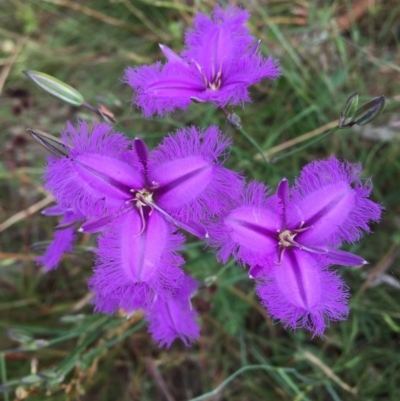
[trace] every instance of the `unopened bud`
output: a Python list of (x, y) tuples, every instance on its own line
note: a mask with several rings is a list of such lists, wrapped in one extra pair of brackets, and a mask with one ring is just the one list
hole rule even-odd
[(84, 100), (83, 96), (75, 89), (69, 85), (47, 74), (41, 72), (35, 71), (23, 71), (23, 73), (40, 87), (49, 93), (62, 100), (66, 102), (75, 106), (80, 106), (83, 104)]
[(361, 106), (355, 113), (353, 120), (353, 124), (359, 125), (364, 125), (370, 122), (382, 113), (386, 105), (386, 101), (384, 96), (380, 96), (375, 98)]
[(69, 155), (70, 149), (62, 143), (62, 141), (56, 138), (49, 134), (45, 133), (41, 131), (31, 129), (27, 129), (27, 130), (35, 140), (47, 150), (57, 157), (68, 157)]
[(339, 123), (339, 127), (341, 128), (346, 126), (350, 123), (352, 122), (358, 106), (358, 93), (356, 92), (349, 97), (346, 103), (345, 107), (340, 116)]
[(98, 111), (106, 122), (109, 123), (114, 124), (116, 121), (114, 114), (105, 106), (102, 104), (97, 105), (99, 106), (97, 110), (99, 110)]
[(239, 116), (237, 114), (233, 113), (229, 113), (227, 116), (227, 120), (226, 120), (229, 126), (233, 128), (237, 128), (237, 129), (241, 128), (241, 120)]

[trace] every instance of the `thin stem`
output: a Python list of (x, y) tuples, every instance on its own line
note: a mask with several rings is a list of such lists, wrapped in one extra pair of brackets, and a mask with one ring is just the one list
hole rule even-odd
[[(248, 134), (243, 128), (240, 124), (240, 120), (236, 123), (231, 123), (230, 125), (237, 129), (257, 150), (259, 153), (261, 159), (263, 159), (266, 164), (269, 164), (270, 162), (268, 158), (263, 150), (260, 146), (253, 138), (253, 137)], [(229, 122), (229, 117), (231, 113), (226, 109), (221, 107), (220, 109), (223, 113)]]
[(242, 128), (238, 128), (238, 131), (255, 147), (259, 153), (266, 164), (269, 164), (270, 162), (269, 158), (266, 155), (258, 143)]
[(329, 130), (322, 135), (312, 141), (309, 142), (304, 145), (284, 154), (278, 157), (271, 159), (272, 164), (286, 157), (294, 154), (305, 149), (314, 144), (318, 142), (329, 135), (340, 129), (337, 127), (334, 128)]
[[(268, 157), (270, 157), (274, 154), (284, 150), (288, 148), (301, 143), (316, 136), (323, 134), (328, 130), (333, 128), (337, 128), (338, 123), (336, 119), (318, 128), (301, 135), (271, 148), (265, 152)], [(255, 155), (256, 161), (261, 159), (259, 155)]]
[[(295, 369), (291, 368), (287, 368), (275, 367), (270, 365), (264, 364), (257, 365), (248, 365), (243, 367), (239, 369), (231, 375), (218, 386), (213, 390), (207, 393), (191, 399), (188, 401), (199, 401), (204, 400), (216, 395), (225, 387), (238, 376), (245, 372), (249, 371), (258, 370), (265, 370), (271, 372), (276, 372), (281, 375), (285, 372), (293, 374), (304, 381), (308, 381), (308, 379), (298, 373)], [(303, 397), (304, 400), (310, 400), (306, 397)]]
[(119, 125), (116, 120), (114, 115), (108, 108), (101, 104), (97, 105), (100, 107), (96, 108), (85, 101), (82, 104), (82, 106), (93, 112), (97, 115), (101, 117), (107, 122), (113, 124)]
[[(5, 359), (5, 355), (4, 353), (0, 353), (0, 369), (1, 375), (0, 373), (1, 379), (1, 381), (3, 385), (6, 384), (7, 380), (7, 375)], [(4, 401), (9, 401), (9, 397), (7, 389), (6, 389), (4, 393), (3, 392)]]
[(96, 108), (85, 101), (82, 104), (82, 106), (93, 112), (98, 115), (101, 116), (101, 114), (97, 108), (96, 110)]

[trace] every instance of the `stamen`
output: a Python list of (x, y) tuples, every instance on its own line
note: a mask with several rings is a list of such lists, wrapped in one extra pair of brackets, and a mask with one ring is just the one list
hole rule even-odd
[(152, 204), (152, 198), (153, 194), (152, 190), (158, 187), (160, 184), (154, 181), (152, 183), (152, 187), (148, 189), (146, 188), (139, 190), (132, 189), (129, 191), (135, 194), (133, 198), (125, 202), (127, 204), (135, 202), (135, 206), (138, 210), (140, 217), (142, 225), (141, 229), (139, 233), (135, 235), (135, 237), (140, 236), (145, 231), (146, 227), (146, 219), (144, 213), (143, 208), (147, 206), (150, 207), (149, 216), (153, 213), (154, 208)]
[(139, 199), (136, 203), (136, 207), (138, 208), (140, 217), (141, 218), (142, 226), (142, 227), (139, 233), (134, 236), (137, 237), (139, 236), (145, 231), (146, 225), (145, 219), (143, 211), (143, 206), (144, 204)]
[(281, 247), (279, 257), (279, 261), (277, 262), (275, 262), (273, 263), (279, 266), (282, 265), (283, 261), (284, 251), (285, 253), (286, 248), (282, 248)]
[(299, 234), (313, 227), (311, 226), (303, 227), (306, 222), (302, 221), (298, 229), (286, 229), (282, 231), (278, 229), (277, 231), (279, 240), (278, 245), (280, 254), (279, 255), (279, 262), (273, 262), (277, 265), (282, 265), (284, 252), (288, 247), (296, 247), (302, 249), (308, 250), (308, 247), (304, 246), (293, 239)]
[(203, 81), (206, 88), (207, 86), (208, 88), (209, 84), (208, 80), (204, 72), (203, 67), (200, 66), (196, 61), (192, 60), (200, 73), (203, 79)]

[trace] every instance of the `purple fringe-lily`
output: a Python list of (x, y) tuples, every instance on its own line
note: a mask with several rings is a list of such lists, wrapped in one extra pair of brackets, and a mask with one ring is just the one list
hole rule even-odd
[[(94, 124), (93, 129), (83, 122), (76, 128), (69, 124), (61, 137), (68, 155), (60, 157), (50, 156), (45, 176), (46, 187), (58, 201), (58, 210), (64, 213), (64, 223), (74, 222), (78, 218), (83, 222), (79, 231), (87, 233), (100, 232), (94, 274), (89, 283), (90, 288), (95, 294), (94, 301), (96, 310), (106, 313), (115, 313), (120, 307), (129, 312), (140, 308), (144, 309), (151, 323), (151, 331), (160, 344), (170, 345), (174, 336), (182, 338), (185, 343), (198, 337), (199, 330), (195, 328), (194, 312), (188, 310), (187, 304), (195, 287), (191, 279), (184, 275), (181, 267), (184, 261), (177, 251), (182, 249), (184, 237), (176, 231), (181, 228), (204, 240), (208, 235), (203, 223), (231, 208), (241, 191), (244, 182), (239, 175), (223, 167), (231, 141), (214, 126), (203, 131), (193, 127), (177, 131), (174, 135), (168, 135), (156, 149), (150, 152), (139, 137), (131, 141), (122, 134), (113, 132), (112, 126), (102, 123)], [(48, 269), (55, 268), (63, 253), (70, 250), (74, 232), (74, 227), (66, 227), (57, 233), (53, 243), (39, 260)], [(179, 307), (183, 308), (181, 312), (191, 323), (177, 325)], [(155, 309), (173, 311), (169, 317), (161, 318)], [(157, 324), (163, 324), (172, 318), (170, 326), (157, 329)], [(165, 340), (160, 333), (166, 333)]]
[(249, 29), (245, 25), (249, 17), (248, 11), (235, 7), (228, 7), (225, 11), (217, 5), (214, 11), (210, 17), (200, 13), (194, 18), (194, 29), (186, 33), (186, 49), (179, 55), (175, 53), (165, 45), (159, 45), (167, 61), (164, 65), (159, 62), (153, 65), (129, 68), (125, 71), (124, 81), (134, 89), (135, 93), (133, 101), (142, 111), (145, 116), (149, 117), (155, 113), (159, 115), (179, 109), (186, 109), (191, 102), (210, 102), (220, 107), (239, 104), (250, 101), (248, 87), (258, 82), (264, 78), (275, 80), (280, 74), (280, 68), (277, 60), (263, 58), (259, 51), (260, 42), (250, 35)]
[(359, 266), (365, 264), (365, 260), (360, 257), (338, 249), (343, 242), (353, 242), (359, 240), (363, 231), (369, 232), (369, 223), (380, 219), (381, 207), (368, 199), (372, 189), (370, 181), (363, 183), (360, 178), (361, 166), (340, 161), (333, 157), (327, 161), (312, 162), (303, 169), (291, 190), (286, 179), (281, 180), (275, 195), (268, 197), (266, 188), (262, 185), (254, 182), (249, 184), (240, 201), (229, 213), (210, 229), (210, 242), (219, 248), (218, 258), (225, 263), (231, 254), (239, 263), (250, 265), (249, 275), (256, 280), (256, 290), (261, 302), (273, 317), (284, 322), (289, 328), (305, 327), (317, 335), (322, 335), (330, 320), (335, 321), (345, 319), (348, 313), (348, 288), (337, 274), (328, 268), (332, 265)]

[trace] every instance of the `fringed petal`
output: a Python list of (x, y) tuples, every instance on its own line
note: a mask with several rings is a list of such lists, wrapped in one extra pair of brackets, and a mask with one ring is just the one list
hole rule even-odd
[(172, 298), (166, 300), (158, 297), (152, 306), (146, 310), (146, 316), (149, 322), (149, 330), (154, 340), (157, 341), (159, 346), (169, 348), (174, 340), (180, 338), (186, 346), (200, 337), (200, 329), (196, 321), (197, 314), (192, 308), (190, 300), (191, 296), (198, 286), (197, 282), (189, 276), (184, 276), (181, 286)]
[(166, 137), (158, 148), (151, 153), (151, 165), (149, 169), (149, 181), (160, 185), (155, 192), (155, 202), (174, 217), (186, 222), (192, 220), (196, 221), (207, 216), (217, 215), (231, 205), (233, 200), (239, 195), (242, 187), (242, 179), (238, 174), (223, 167), (222, 164), (228, 153), (226, 148), (231, 144), (230, 140), (219, 131), (217, 127), (211, 127), (203, 132), (199, 131), (194, 127), (178, 131), (175, 135)]
[(73, 247), (73, 242), (75, 238), (74, 232), (75, 230), (75, 223), (84, 217), (79, 213), (75, 213), (70, 209), (63, 209), (58, 205), (56, 205), (45, 209), (46, 215), (55, 215), (64, 214), (64, 218), (59, 225), (66, 227), (59, 230), (55, 230), (54, 235), (54, 239), (48, 247), (43, 255), (36, 258), (37, 263), (45, 268), (46, 271), (55, 269), (58, 265), (64, 253), (72, 251)]
[(246, 10), (230, 7), (224, 10), (217, 5), (211, 17), (198, 13), (194, 20), (194, 29), (186, 33), (186, 43), (187, 49), (181, 54), (189, 61), (195, 60), (202, 68), (208, 80), (212, 82), (218, 71), (222, 71), (223, 76), (230, 74), (232, 65), (235, 60), (245, 54), (248, 48), (254, 40), (245, 24), (249, 18), (249, 14)]
[(104, 124), (94, 124), (91, 134), (86, 124), (82, 122), (76, 131), (69, 123), (67, 131), (63, 133), (63, 139), (73, 147), (70, 156), (62, 159), (51, 157), (45, 174), (46, 188), (52, 192), (61, 206), (72, 206), (82, 212), (85, 216), (89, 217), (101, 214), (105, 211), (114, 211), (120, 208), (130, 197), (130, 188), (141, 189), (144, 185), (144, 177), (142, 173), (126, 161), (126, 149), (130, 143), (120, 134), (114, 133), (111, 126)]
[(118, 157), (129, 145), (129, 141), (123, 134), (115, 132), (111, 125), (104, 123), (98, 123), (96, 122), (91, 126), (85, 121), (78, 122), (77, 129), (69, 122), (67, 122), (67, 128), (60, 134), (65, 145), (72, 148), (70, 155), (72, 158), (80, 154), (91, 153), (113, 157)]
[[(96, 309), (107, 313), (119, 307), (129, 311), (150, 305), (158, 297), (165, 299), (172, 296), (176, 289), (180, 287), (183, 273), (179, 267), (183, 262), (182, 257), (175, 252), (181, 247), (184, 240), (182, 236), (174, 233), (174, 228), (170, 226), (158, 212), (154, 210), (150, 215), (145, 215), (145, 226), (142, 233), (143, 223), (137, 211), (133, 210), (113, 222), (109, 227), (99, 238), (95, 271), (90, 283), (90, 287), (97, 295)], [(106, 306), (108, 297), (112, 307)]]
[(209, 230), (210, 239), (209, 241), (210, 245), (219, 248), (217, 255), (218, 259), (225, 264), (231, 254), (240, 264), (249, 264), (253, 269), (252, 277), (255, 277), (253, 272), (260, 270), (257, 266), (264, 268), (278, 261), (279, 257), (278, 252), (278, 235), (277, 231), (280, 227), (280, 221), (279, 206), (276, 197), (267, 198), (267, 188), (261, 184), (256, 182), (251, 182), (243, 193), (236, 207), (215, 223), (210, 225)]
[[(368, 223), (372, 221), (378, 221), (382, 210), (381, 206), (368, 199), (372, 189), (370, 181), (363, 185), (359, 177), (361, 170), (361, 165), (342, 162), (333, 157), (326, 161), (316, 161), (309, 164), (303, 169), (292, 190), (292, 208), (293, 212), (291, 218), (292, 224), (297, 221), (304, 221), (306, 226), (312, 226), (312, 228), (301, 233), (296, 237), (297, 241), (306, 245), (317, 245), (330, 243), (338, 244), (344, 241), (351, 242), (360, 239), (363, 230), (370, 232)], [(294, 226), (290, 228), (298, 228)]]
[(144, 116), (148, 117), (155, 113), (162, 115), (166, 112), (173, 112), (176, 108), (185, 109), (191, 102), (191, 97), (197, 97), (204, 89), (204, 83), (200, 75), (194, 67), (180, 62), (173, 61), (162, 66), (160, 62), (153, 65), (134, 68), (127, 68), (125, 72), (124, 82), (128, 84), (134, 89), (135, 93), (132, 102), (142, 109)]
[(57, 268), (60, 261), (64, 253), (72, 251), (73, 247), (73, 242), (75, 238), (74, 233), (76, 227), (70, 227), (65, 229), (55, 231), (54, 238), (52, 242), (48, 247), (45, 252), (42, 256), (36, 258), (37, 263), (45, 268), (45, 271), (49, 271)]
[(243, 103), (251, 101), (249, 94), (248, 87), (260, 81), (265, 78), (274, 80), (280, 76), (280, 68), (277, 60), (273, 60), (272, 58), (264, 59), (260, 56), (255, 56), (251, 57), (245, 56), (241, 59), (236, 61), (233, 66), (229, 75), (224, 75), (222, 79), (220, 90), (214, 90), (208, 89), (197, 96), (201, 102), (211, 102), (215, 103), (220, 107), (224, 107), (227, 105), (234, 105), (238, 104), (243, 105)]
[(273, 317), (285, 323), (287, 327), (294, 329), (302, 327), (308, 329), (318, 336), (322, 336), (329, 322), (346, 319), (348, 312), (348, 290), (346, 286), (335, 273), (328, 270), (318, 258), (306, 252), (296, 249), (287, 249), (282, 265), (277, 265), (265, 271), (263, 276), (257, 282), (256, 290), (262, 304)]

